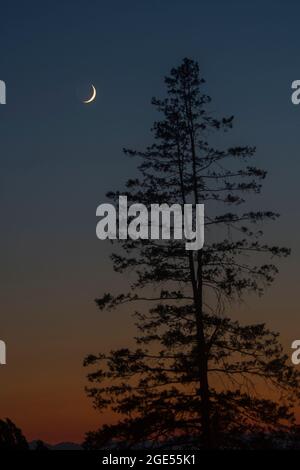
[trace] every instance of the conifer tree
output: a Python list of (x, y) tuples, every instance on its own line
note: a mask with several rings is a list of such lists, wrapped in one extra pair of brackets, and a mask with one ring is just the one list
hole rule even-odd
[(268, 245), (261, 230), (262, 222), (277, 219), (278, 215), (268, 210), (254, 211), (247, 209), (247, 195), (260, 193), (266, 171), (254, 166), (255, 148), (250, 146), (232, 146), (220, 149), (214, 142), (214, 134), (228, 131), (233, 127), (234, 117), (215, 118), (210, 111), (210, 97), (203, 92), (204, 80), (200, 76), (198, 63), (186, 58), (165, 80), (168, 95), (163, 99), (153, 99), (152, 103), (163, 117), (153, 125), (153, 144), (143, 151), (124, 150), (126, 156), (139, 159), (139, 177), (127, 181), (126, 190), (108, 193), (108, 197), (116, 203), (120, 194), (126, 195), (129, 203), (141, 203), (148, 207), (152, 204), (205, 204), (205, 242), (202, 250), (188, 252), (182, 240), (118, 240), (123, 248), (112, 255), (115, 272), (133, 273), (130, 291), (125, 293), (106, 293), (95, 301), (100, 310), (111, 310), (131, 303), (138, 331), (136, 350), (122, 349), (85, 357), (85, 366), (95, 367), (88, 375), (89, 385), (87, 392), (98, 410), (111, 409), (119, 415), (119, 421), (87, 434), (85, 445), (88, 449), (98, 448), (116, 441), (119, 447), (135, 447), (144, 443), (170, 447), (177, 445), (208, 448), (215, 447), (242, 446), (241, 437), (247, 434), (288, 431), (294, 420), (292, 409), (293, 401), (298, 395), (299, 374), (290, 366), (276, 335), (263, 324), (245, 325), (232, 316), (233, 303), (252, 293), (262, 294), (273, 281), (278, 270), (273, 259), (289, 255), (289, 249)]

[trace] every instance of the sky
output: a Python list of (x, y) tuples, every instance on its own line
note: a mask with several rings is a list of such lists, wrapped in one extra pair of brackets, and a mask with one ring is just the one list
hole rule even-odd
[[(0, 4), (0, 77), (7, 85), (7, 105), (0, 105), (0, 209), (1, 213), (0, 250), (0, 338), (7, 342), (7, 365), (0, 367), (0, 417), (11, 417), (30, 439), (40, 438), (48, 442), (81, 441), (85, 433), (111, 418), (97, 414), (84, 392), (86, 371), (82, 366), (84, 355), (128, 344), (133, 332), (132, 320), (126, 311), (103, 314), (96, 309), (93, 299), (116, 285), (120, 290), (127, 281), (113, 272), (109, 257), (109, 246), (95, 238), (96, 207), (105, 200), (106, 191), (120, 187), (135, 171), (135, 164), (122, 156), (122, 147), (142, 148), (151, 142), (150, 126), (157, 116), (150, 104), (152, 96), (164, 96), (163, 77), (186, 56), (197, 60), (207, 83), (206, 90), (213, 98), (212, 109), (219, 115), (235, 115), (236, 123), (232, 136), (234, 143), (257, 145), (257, 162), (269, 172), (264, 190), (257, 203), (259, 207), (281, 212), (282, 218), (269, 230), (269, 239), (292, 248), (292, 256), (280, 264), (280, 273), (274, 285), (262, 299), (248, 298), (240, 310), (246, 321), (263, 321), (279, 332), (287, 350), (293, 340), (300, 336), (298, 293), (300, 250), (298, 244), (299, 234), (300, 108), (291, 104), (291, 82), (300, 78), (299, 2), (293, 1), (175, 0), (155, 1), (20, 1), (12, 0)], [(92, 83), (97, 89), (97, 100), (88, 107), (81, 101), (89, 96)]]

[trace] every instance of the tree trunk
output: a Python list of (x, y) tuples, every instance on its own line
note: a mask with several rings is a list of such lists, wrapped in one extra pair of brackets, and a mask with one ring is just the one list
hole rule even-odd
[(196, 317), (197, 337), (199, 360), (199, 368), (200, 392), (202, 408), (202, 422), (204, 446), (207, 448), (212, 448), (213, 446), (211, 431), (210, 397), (209, 394), (208, 369), (208, 360), (207, 355), (203, 321), (203, 301), (202, 268), (202, 251), (200, 251), (197, 256), (198, 260), (198, 274), (197, 276), (198, 280), (196, 305), (195, 313)]
[[(199, 394), (201, 398), (201, 419), (203, 438), (205, 448), (213, 448), (211, 429), (210, 402), (208, 376), (208, 362), (205, 339), (203, 319), (203, 301), (202, 256), (202, 249), (197, 252), (197, 274), (196, 276), (194, 265), (194, 257), (190, 254), (190, 263), (195, 310), (197, 347), (199, 360)], [(189, 125), (189, 133), (192, 158), (192, 176), (193, 182), (194, 202), (196, 206), (199, 202), (198, 187), (198, 179), (196, 165), (196, 159), (195, 140), (193, 120), (191, 109), (190, 99), (186, 99), (185, 102)], [(190, 89), (188, 95), (190, 97)]]
[(206, 347), (203, 322), (202, 295), (202, 252), (198, 252), (198, 270), (197, 274), (198, 284), (196, 280), (193, 256), (190, 252), (189, 255), (189, 261), (191, 273), (195, 309), (196, 331), (196, 335), (198, 359), (198, 367), (199, 387), (198, 392), (201, 399), (201, 420), (204, 448), (212, 448), (213, 446), (211, 431), (209, 386), (208, 379), (208, 369)]

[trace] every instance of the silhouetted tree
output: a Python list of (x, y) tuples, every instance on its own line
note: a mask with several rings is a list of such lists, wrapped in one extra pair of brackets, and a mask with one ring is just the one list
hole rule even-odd
[(49, 451), (49, 449), (46, 445), (42, 440), (37, 440), (35, 444), (35, 449), (33, 450), (38, 451)]
[[(241, 446), (241, 435), (288, 429), (294, 419), (291, 406), (298, 393), (299, 375), (289, 364), (276, 335), (263, 324), (241, 325), (231, 314), (233, 302), (250, 292), (262, 294), (266, 286), (271, 284), (277, 271), (272, 259), (287, 256), (289, 249), (269, 245), (262, 240), (261, 222), (276, 219), (279, 215), (269, 211), (243, 210), (246, 194), (259, 193), (267, 172), (248, 163), (255, 155), (255, 147), (240, 146), (218, 149), (212, 142), (214, 131), (227, 131), (233, 127), (233, 117), (218, 119), (212, 116), (208, 109), (211, 100), (202, 90), (205, 81), (200, 77), (198, 63), (185, 58), (183, 63), (166, 78), (167, 96), (164, 100), (153, 99), (153, 104), (164, 117), (153, 126), (154, 143), (144, 151), (125, 150), (126, 155), (142, 159), (139, 165), (140, 178), (129, 179), (124, 192), (110, 192), (107, 196), (117, 203), (119, 195), (127, 195), (129, 203), (142, 203), (149, 208), (152, 203), (205, 204), (205, 244), (203, 249), (196, 252), (186, 250), (182, 240), (119, 240), (124, 250), (112, 255), (115, 271), (122, 273), (128, 270), (136, 274), (130, 292), (117, 295), (107, 293), (95, 301), (100, 309), (112, 309), (128, 303), (141, 304), (143, 309), (135, 314), (138, 331), (137, 348), (132, 351), (126, 348), (85, 358), (85, 366), (97, 366), (88, 376), (91, 386), (86, 390), (99, 410), (109, 408), (121, 416), (119, 421), (87, 434), (85, 447), (91, 449), (116, 441), (119, 446), (136, 446), (144, 442), (169, 446)], [(152, 307), (146, 309), (148, 301)]]
[(23, 435), (21, 430), (9, 419), (0, 420), (0, 450), (30, 450), (26, 439)]

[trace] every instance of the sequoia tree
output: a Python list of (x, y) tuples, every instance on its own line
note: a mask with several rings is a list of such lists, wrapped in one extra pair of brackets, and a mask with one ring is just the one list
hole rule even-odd
[(112, 309), (131, 303), (138, 331), (136, 350), (125, 348), (86, 357), (85, 365), (95, 367), (88, 375), (89, 385), (87, 392), (98, 410), (111, 409), (119, 416), (119, 420), (87, 434), (85, 444), (88, 449), (98, 448), (113, 442), (120, 447), (134, 447), (145, 444), (171, 447), (176, 445), (209, 448), (219, 446), (242, 446), (242, 438), (249, 434), (288, 431), (294, 419), (292, 409), (293, 401), (298, 395), (299, 374), (290, 366), (276, 335), (263, 324), (244, 325), (233, 316), (234, 303), (250, 293), (262, 294), (278, 272), (273, 259), (289, 255), (289, 249), (267, 244), (262, 229), (262, 222), (277, 219), (278, 214), (265, 210), (257, 211), (249, 210), (246, 195), (259, 193), (267, 172), (251, 163), (255, 155), (255, 148), (250, 146), (234, 146), (219, 148), (213, 135), (229, 131), (233, 125), (233, 117), (215, 118), (210, 111), (210, 97), (203, 92), (204, 80), (200, 77), (198, 63), (186, 58), (165, 80), (168, 95), (163, 99), (153, 99), (152, 103), (163, 117), (153, 125), (153, 144), (142, 151), (124, 150), (126, 156), (139, 158), (139, 177), (128, 180), (123, 191), (109, 192), (108, 197), (116, 203), (120, 194), (128, 196), (128, 203), (141, 203), (149, 208), (151, 204), (205, 204), (205, 243), (203, 249), (196, 251), (186, 250), (184, 241), (174, 239), (167, 241), (146, 239), (117, 241), (121, 248), (111, 255), (115, 271), (121, 273), (128, 271), (133, 276), (129, 293), (106, 293), (96, 300), (99, 310)]

